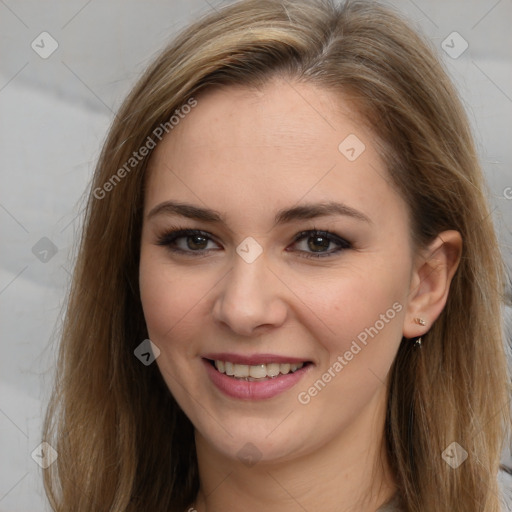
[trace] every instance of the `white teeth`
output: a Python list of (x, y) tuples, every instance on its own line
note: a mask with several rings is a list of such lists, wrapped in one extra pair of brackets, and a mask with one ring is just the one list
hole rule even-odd
[(290, 372), (291, 366), (289, 363), (284, 363), (286, 364), (280, 364), (280, 369), (281, 373), (286, 374)]
[(250, 367), (246, 365), (235, 364), (234, 367), (234, 374), (235, 376), (244, 377), (249, 377), (250, 373)]
[[(266, 367), (265, 363), (260, 365), (251, 366), (243, 365), (239, 365), (240, 367), (244, 367), (248, 369), (249, 373), (249, 376), (253, 378), (263, 378), (267, 376)], [(248, 375), (236, 374), (235, 373), (235, 377), (245, 377)]]
[(280, 372), (280, 364), (276, 363), (271, 363), (266, 365), (267, 369), (267, 374), (271, 377), (276, 377)]
[(218, 371), (227, 375), (242, 379), (249, 380), (272, 378), (276, 377), (280, 374), (285, 375), (289, 373), (292, 373), (304, 366), (304, 363), (283, 363), (285, 364), (273, 363), (254, 365), (250, 366), (241, 364), (236, 364), (226, 361), (215, 360), (214, 364)]
[(225, 367), (225, 373), (230, 376), (234, 376), (234, 365), (230, 362), (226, 362), (224, 363)]

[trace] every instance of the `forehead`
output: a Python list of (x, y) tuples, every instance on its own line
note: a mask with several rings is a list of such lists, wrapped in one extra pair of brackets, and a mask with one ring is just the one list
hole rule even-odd
[(301, 159), (305, 153), (311, 155), (308, 159), (314, 159), (317, 154), (327, 151), (335, 158), (339, 157), (338, 145), (344, 131), (358, 132), (361, 139), (368, 139), (371, 135), (364, 129), (359, 114), (337, 94), (310, 84), (298, 83), (275, 79), (260, 88), (237, 86), (216, 87), (205, 91), (197, 97), (198, 106), (181, 121), (157, 148), (155, 158), (167, 149), (180, 153), (193, 147), (196, 151), (186, 156), (201, 158), (204, 152), (215, 152), (217, 157), (233, 157), (236, 150), (242, 148), (247, 157), (257, 154), (259, 160), (269, 158), (275, 160), (276, 152), (292, 161)]
[(220, 210), (235, 210), (238, 218), (270, 215), (271, 211), (303, 201), (341, 200), (354, 207), (369, 208), (376, 213), (379, 208), (388, 208), (398, 197), (389, 180), (372, 133), (366, 128), (356, 110), (338, 94), (309, 84), (275, 80), (258, 89), (239, 86), (218, 87), (197, 96), (197, 105), (159, 144), (151, 157), (145, 203), (145, 212), (160, 201), (182, 199)]

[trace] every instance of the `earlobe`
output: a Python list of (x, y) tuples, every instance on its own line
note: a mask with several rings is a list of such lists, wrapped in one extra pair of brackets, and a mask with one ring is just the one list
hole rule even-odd
[(403, 336), (407, 338), (415, 338), (423, 335), (429, 330), (444, 308), (447, 300), (451, 282), (460, 262), (462, 251), (462, 238), (459, 232), (454, 230), (448, 230), (439, 234), (436, 238), (418, 257), (411, 281), (411, 286), (403, 332)]

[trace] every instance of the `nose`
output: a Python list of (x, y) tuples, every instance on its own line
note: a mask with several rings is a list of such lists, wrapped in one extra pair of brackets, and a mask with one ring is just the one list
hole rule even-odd
[(219, 285), (218, 295), (215, 299), (213, 310), (214, 319), (238, 335), (249, 337), (262, 334), (283, 324), (287, 315), (287, 309), (283, 294), (285, 286), (268, 266), (266, 259), (262, 255), (249, 264), (237, 255), (232, 268), (226, 275)]

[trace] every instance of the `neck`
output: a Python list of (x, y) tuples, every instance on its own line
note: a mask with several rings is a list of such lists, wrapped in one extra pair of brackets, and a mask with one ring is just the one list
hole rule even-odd
[(246, 512), (290, 512), (300, 510), (321, 510), (327, 512), (374, 512), (395, 493), (396, 487), (384, 446), (385, 396), (376, 396), (379, 405), (369, 404), (339, 435), (320, 446), (313, 446), (309, 453), (300, 457), (277, 461), (261, 461), (250, 467), (237, 460), (226, 457), (215, 449), (196, 431), (196, 444), (201, 485), (194, 508), (199, 512), (213, 512), (242, 509)]

